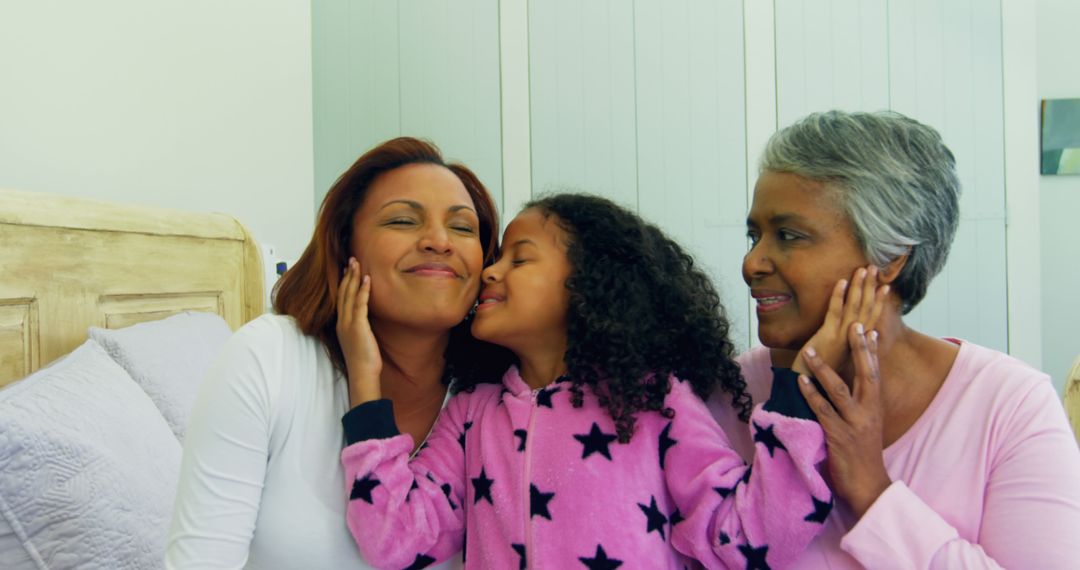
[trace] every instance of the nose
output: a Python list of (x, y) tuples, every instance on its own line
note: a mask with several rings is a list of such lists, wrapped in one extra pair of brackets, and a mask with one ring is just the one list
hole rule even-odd
[(775, 270), (775, 266), (770, 258), (766, 249), (760, 241), (751, 247), (744, 257), (742, 267), (742, 273), (744, 280), (748, 285), (754, 280), (767, 276)]
[(425, 252), (440, 255), (446, 255), (451, 253), (454, 248), (447, 229), (440, 227), (434, 227), (425, 232), (418, 245)]
[(483, 269), (481, 276), (482, 282), (487, 283), (494, 283), (500, 281), (502, 276), (501, 273), (497, 268), (497, 264), (493, 264)]

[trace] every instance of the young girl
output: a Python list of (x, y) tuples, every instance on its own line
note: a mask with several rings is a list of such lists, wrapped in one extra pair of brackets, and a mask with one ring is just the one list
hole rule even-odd
[[(483, 287), (473, 326), (473, 336), (509, 348), (518, 359), (498, 384), (463, 378), (421, 450), (411, 459), (412, 439), (398, 432), (389, 401), (379, 399), (379, 349), (366, 334), (367, 279), (351, 264), (342, 298), (352, 309), (339, 329), (352, 330), (365, 364), (348, 370), (355, 408), (342, 419), (351, 445), (341, 453), (350, 497), (346, 521), (366, 560), (379, 568), (419, 568), (446, 559), (462, 548), (465, 568), (680, 568), (698, 561), (710, 568), (762, 568), (785, 566), (817, 535), (832, 505), (831, 494), (815, 466), (826, 456), (822, 433), (788, 371), (774, 383), (771, 399), (751, 414), (718, 295), (690, 256), (653, 226), (607, 200), (583, 195), (558, 195), (531, 203), (506, 229), (502, 256), (482, 273)], [(751, 430), (758, 449), (752, 467), (739, 458), (701, 400), (717, 387), (727, 392)]]

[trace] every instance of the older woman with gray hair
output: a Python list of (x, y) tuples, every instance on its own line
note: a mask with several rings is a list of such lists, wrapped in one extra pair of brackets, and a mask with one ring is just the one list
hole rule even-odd
[[(817, 377), (800, 376), (799, 383), (828, 436), (828, 474), (838, 499), (836, 505), (821, 505), (806, 517), (824, 524), (823, 532), (794, 566), (801, 568), (1076, 568), (1080, 561), (1076, 532), (1080, 525), (1080, 456), (1054, 388), (1044, 374), (1003, 353), (957, 339), (932, 337), (907, 327), (902, 318), (924, 298), (930, 282), (943, 268), (958, 224), (960, 187), (952, 154), (934, 129), (894, 113), (833, 113), (814, 114), (776, 133), (767, 145), (746, 226), (753, 245), (743, 260), (743, 275), (756, 302), (761, 344), (739, 358), (752, 395), (759, 400), (768, 394), (773, 376), (769, 367), (793, 368)], [(748, 430), (733, 423), (728, 405), (715, 396), (710, 404), (736, 446), (746, 455), (754, 453)]]

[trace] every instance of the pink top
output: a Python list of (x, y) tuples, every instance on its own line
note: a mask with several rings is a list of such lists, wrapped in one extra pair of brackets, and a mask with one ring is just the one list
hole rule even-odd
[[(1080, 453), (1048, 376), (1007, 355), (971, 343), (947, 339), (961, 346), (956, 361), (937, 395), (917, 422), (883, 453), (893, 483), (858, 522), (840, 502), (828, 518), (824, 530), (791, 568), (1016, 568), (1080, 568)], [(755, 401), (769, 393), (772, 376), (768, 349), (758, 346), (738, 358)], [(708, 404), (736, 447), (747, 459), (753, 455), (753, 446), (745, 427), (732, 424), (730, 409), (723, 398), (713, 396)]]
[(342, 453), (349, 497), (347, 523), (366, 560), (376, 568), (417, 568), (449, 558), (465, 546), (465, 568), (529, 569), (681, 569), (698, 560), (707, 568), (786, 568), (822, 528), (832, 497), (815, 466), (824, 458), (824, 440), (818, 423), (781, 413), (789, 397), (801, 398), (793, 379), (779, 383), (766, 406), (757, 406), (747, 427), (763, 450), (749, 466), (730, 447), (706, 406), (686, 382), (673, 381), (664, 405), (675, 413), (639, 412), (633, 437), (628, 444), (617, 443), (614, 423), (587, 386), (581, 407), (573, 407), (570, 384), (561, 382), (533, 391), (512, 367), (499, 384), (482, 384), (452, 397), (424, 446), (410, 461), (411, 437), (397, 434), (388, 400), (363, 403), (342, 419), (351, 444)]

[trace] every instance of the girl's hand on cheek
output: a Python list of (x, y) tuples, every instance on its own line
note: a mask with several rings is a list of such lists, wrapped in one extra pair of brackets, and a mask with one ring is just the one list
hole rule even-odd
[[(878, 268), (872, 265), (856, 269), (849, 284), (847, 280), (838, 281), (831, 294), (828, 308), (823, 325), (808, 342), (806, 346), (813, 346), (821, 360), (833, 370), (842, 372), (849, 363), (849, 355), (847, 333), (855, 322), (862, 323), (867, 331), (874, 330), (885, 305), (885, 300), (889, 290), (889, 285), (877, 286)], [(807, 365), (803, 356), (804, 351), (800, 351), (792, 365), (793, 370), (807, 375), (811, 372)]]
[(368, 305), (371, 287), (370, 276), (365, 275), (361, 276), (361, 270), (356, 259), (351, 257), (338, 291), (336, 333), (344, 355), (348, 375), (350, 402), (352, 408), (363, 403), (381, 398), (379, 379), (382, 367), (381, 355), (368, 318)]

